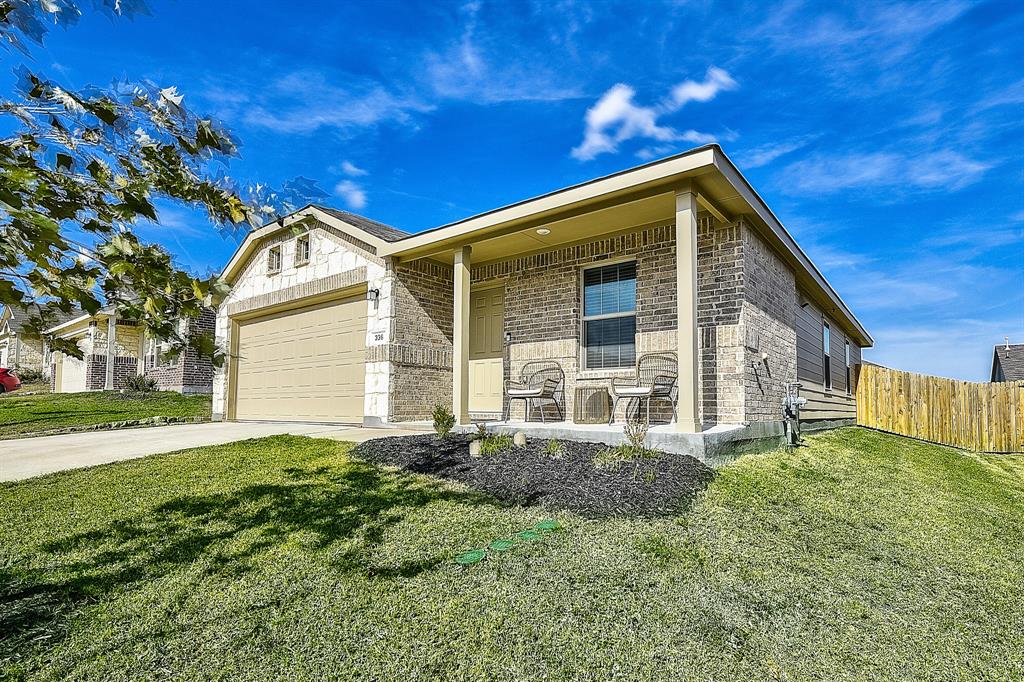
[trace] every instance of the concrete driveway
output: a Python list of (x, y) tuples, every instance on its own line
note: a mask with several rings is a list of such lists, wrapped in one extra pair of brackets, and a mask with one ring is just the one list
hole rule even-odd
[(216, 422), (200, 424), (186, 424), (107, 431), (96, 431), (0, 441), (0, 481), (13, 481), (65, 470), (130, 459), (189, 448), (222, 444), (247, 439), (282, 434), (300, 435), (346, 441), (359, 442), (375, 438), (427, 433), (427, 430), (398, 429), (377, 429), (330, 425), (276, 422)]

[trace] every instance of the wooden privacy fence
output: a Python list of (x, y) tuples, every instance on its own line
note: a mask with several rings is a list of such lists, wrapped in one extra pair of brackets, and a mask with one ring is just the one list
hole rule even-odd
[(975, 383), (917, 374), (866, 364), (860, 368), (857, 387), (857, 423), (863, 426), (975, 451), (994, 452), (1024, 452), (1024, 382)]

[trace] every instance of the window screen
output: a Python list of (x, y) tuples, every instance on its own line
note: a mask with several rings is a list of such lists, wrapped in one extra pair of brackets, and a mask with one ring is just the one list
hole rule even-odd
[(583, 294), (585, 367), (593, 369), (632, 367), (635, 363), (636, 305), (636, 262), (628, 262), (583, 270)]

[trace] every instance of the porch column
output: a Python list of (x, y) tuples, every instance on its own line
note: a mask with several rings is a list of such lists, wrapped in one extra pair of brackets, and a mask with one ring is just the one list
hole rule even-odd
[(454, 256), (453, 363), (453, 412), (459, 425), (470, 424), (469, 409), (469, 372), (468, 368), (469, 352), (471, 265), (471, 246), (466, 245), (456, 250)]
[(137, 369), (137, 375), (142, 377), (145, 373), (145, 360), (146, 342), (147, 334), (146, 329), (140, 321), (138, 324), (139, 332), (139, 337)]
[(700, 379), (699, 374), (699, 344), (697, 321), (697, 197), (691, 185), (688, 183), (676, 192), (676, 235), (677, 323), (678, 386), (677, 408), (678, 414), (676, 425), (677, 431), (688, 433), (699, 433), (701, 429), (699, 406)]
[(116, 333), (116, 324), (117, 318), (115, 309), (108, 318), (107, 327), (107, 342), (106, 357), (105, 380), (105, 390), (113, 390), (114, 386), (114, 365)]

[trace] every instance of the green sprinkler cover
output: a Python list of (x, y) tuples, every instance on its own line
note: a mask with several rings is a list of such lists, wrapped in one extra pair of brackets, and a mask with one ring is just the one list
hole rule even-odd
[(528, 541), (532, 541), (540, 539), (541, 535), (537, 532), (532, 530), (527, 530), (516, 533), (516, 537), (521, 540)]
[(514, 548), (514, 541), (506, 539), (500, 539), (492, 542), (488, 545), (488, 549), (497, 552), (504, 552)]
[(483, 560), (486, 556), (486, 552), (481, 549), (475, 549), (456, 556), (455, 561), (457, 564), (464, 565), (469, 565), (477, 563)]
[(558, 521), (554, 520), (542, 520), (536, 524), (535, 528), (539, 530), (546, 531), (552, 531), (560, 529), (561, 525)]

